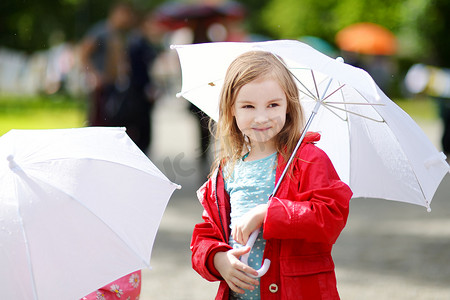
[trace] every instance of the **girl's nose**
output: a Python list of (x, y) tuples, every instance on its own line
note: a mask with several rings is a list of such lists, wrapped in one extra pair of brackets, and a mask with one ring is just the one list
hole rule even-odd
[(254, 119), (255, 123), (265, 123), (269, 121), (269, 117), (267, 113), (264, 111), (260, 111), (258, 112), (257, 112)]

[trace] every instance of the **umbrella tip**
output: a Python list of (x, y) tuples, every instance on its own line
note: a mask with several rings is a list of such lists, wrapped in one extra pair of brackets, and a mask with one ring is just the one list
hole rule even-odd
[(426, 204), (427, 212), (430, 213), (431, 211), (430, 203), (427, 201), (426, 200)]
[(8, 154), (7, 159), (9, 162), (9, 168), (14, 171), (16, 171), (20, 169), (20, 168), (14, 160), (14, 155), (9, 155)]

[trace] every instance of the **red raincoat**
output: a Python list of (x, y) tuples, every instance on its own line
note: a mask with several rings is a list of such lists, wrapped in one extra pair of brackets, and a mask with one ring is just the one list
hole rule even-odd
[[(260, 292), (262, 300), (271, 299), (339, 299), (334, 270), (334, 263), (331, 256), (332, 247), (347, 222), (349, 203), (352, 193), (349, 187), (340, 180), (328, 156), (313, 144), (321, 138), (318, 133), (310, 133), (305, 138), (292, 165), (293, 169), (292, 175), (286, 174), (275, 197), (269, 199), (267, 213), (263, 226), (263, 237), (267, 240), (263, 259), (267, 258), (272, 261), (269, 270), (260, 280)], [(221, 280), (216, 299), (229, 299), (229, 287), (214, 267), (213, 258), (217, 252), (232, 249), (228, 244), (230, 232), (230, 206), (229, 197), (224, 188), (224, 182), (220, 170), (213, 175), (197, 192), (200, 201), (204, 209), (203, 216), (204, 222), (195, 226), (191, 243), (192, 259), (193, 268), (203, 277), (210, 281)], [(279, 155), (275, 179), (278, 180), (286, 163)]]

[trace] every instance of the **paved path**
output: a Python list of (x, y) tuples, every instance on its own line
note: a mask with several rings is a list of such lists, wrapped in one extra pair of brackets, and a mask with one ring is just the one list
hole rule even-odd
[[(383, 200), (370, 200), (358, 199), (352, 200), (348, 223), (334, 248), (333, 256), (335, 260), (338, 286), (342, 299), (393, 299), (397, 300), (426, 299), (450, 299), (450, 179), (447, 175), (433, 200), (431, 214), (422, 207)], [(153, 270), (143, 270), (142, 300), (160, 299), (192, 300), (213, 299), (217, 288), (217, 283), (208, 283), (191, 269), (189, 243), (194, 224), (201, 221), (201, 208), (195, 197), (195, 191), (204, 180), (203, 173), (194, 158), (198, 153), (197, 137), (195, 129), (195, 121), (187, 112), (185, 100), (179, 99), (170, 99), (160, 103), (155, 113), (155, 135), (154, 146), (151, 151), (151, 158), (170, 179), (182, 185), (183, 189), (175, 192), (168, 205), (156, 239), (151, 262)], [(439, 147), (440, 128), (438, 122), (419, 122), (421, 126), (433, 142)]]

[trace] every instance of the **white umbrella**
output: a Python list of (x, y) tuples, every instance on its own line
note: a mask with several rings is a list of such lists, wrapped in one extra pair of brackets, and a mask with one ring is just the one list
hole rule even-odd
[(162, 216), (169, 199), (177, 185), (169, 181), (127, 136), (123, 128), (95, 128), (43, 130), (12, 130), (0, 138), (0, 264), (1, 298), (18, 300), (27, 299), (79, 299), (100, 287), (131, 272), (148, 267), (154, 239)]
[(317, 145), (328, 154), (342, 180), (351, 186), (354, 198), (361, 197), (378, 198), (406, 202), (421, 205), (429, 208), (434, 194), (449, 168), (444, 155), (435, 148), (417, 124), (401, 109), (381, 91), (367, 72), (331, 58), (298, 41), (286, 40), (250, 43), (214, 43), (171, 46), (178, 51), (182, 72), (182, 89), (178, 96), (183, 96), (201, 109), (216, 121), (218, 117), (218, 102), (220, 90), (229, 64), (239, 55), (247, 51), (258, 50), (271, 52), (281, 57), (297, 80), (301, 96), (301, 102), (306, 112), (307, 116), (311, 115), (307, 124), (309, 130), (321, 132), (323, 136)]

